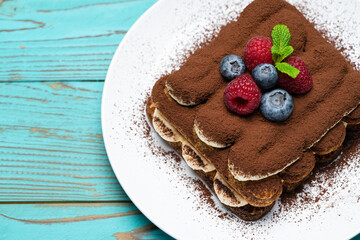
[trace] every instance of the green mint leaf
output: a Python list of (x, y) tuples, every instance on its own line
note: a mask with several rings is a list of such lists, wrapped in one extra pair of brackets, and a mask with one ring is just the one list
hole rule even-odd
[(273, 60), (275, 64), (275, 67), (281, 72), (287, 74), (292, 78), (296, 78), (300, 71), (296, 68), (287, 63), (283, 62), (282, 61), (287, 57), (292, 54), (294, 50), (292, 46), (289, 46), (289, 44), (291, 36), (290, 32), (287, 26), (279, 24), (274, 27), (272, 32), (271, 34), (273, 42), (273, 45), (271, 49), (272, 55)]
[(279, 24), (274, 27), (272, 32), (271, 34), (273, 42), (273, 44), (281, 49), (289, 45), (290, 40), (291, 36), (290, 32), (287, 26)]
[(272, 57), (275, 63), (278, 62), (280, 62), (290, 55), (294, 51), (293, 47), (289, 46), (286, 47), (282, 49), (278, 49), (280, 48), (276, 46), (273, 46), (271, 49), (272, 53)]
[(273, 45), (271, 49), (273, 61), (276, 63), (277, 62), (281, 62), (281, 57), (282, 59), (281, 52), (278, 46)]
[(273, 46), (271, 49), (273, 57), (274, 62), (280, 62), (288, 56), (293, 52), (293, 49), (289, 44), (291, 36), (290, 32), (287, 26), (285, 25), (276, 25), (273, 29), (273, 30), (271, 34), (273, 42)]
[(281, 50), (281, 54), (282, 58), (280, 61), (281, 61), (287, 57), (291, 54), (292, 54), (294, 50), (292, 46), (288, 46), (286, 47)]
[(283, 62), (281, 63), (277, 62), (276, 64), (275, 62), (275, 67), (281, 72), (289, 75), (290, 77), (295, 78), (298, 76), (299, 72), (300, 71), (296, 68), (287, 63)]

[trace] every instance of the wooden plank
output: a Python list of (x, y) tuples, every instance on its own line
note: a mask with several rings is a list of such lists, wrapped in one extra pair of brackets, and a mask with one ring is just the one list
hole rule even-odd
[(96, 203), (80, 204), (76, 204), (0, 204), (0, 239), (22, 240), (23, 239), (32, 240), (47, 239), (66, 240), (64, 239), (91, 240), (142, 239), (173, 239), (160, 230), (141, 214), (133, 204), (129, 203)]
[(58, 0), (54, 1), (32, 0), (1, 0), (0, 5), (0, 65), (0, 81), (37, 81), (60, 80), (64, 81), (73, 80), (104, 80), (108, 66), (119, 43), (132, 25), (156, 0), (94, 0), (78, 1)]
[[(135, 206), (130, 203), (98, 203), (80, 204), (0, 204), (0, 239), (23, 240), (21, 239), (34, 240), (44, 239), (61, 240), (66, 240), (70, 239), (85, 240), (100, 240), (155, 239), (164, 240), (169, 239), (173, 239), (155, 226), (138, 211)], [(360, 234), (355, 237), (351, 240), (360, 240)]]
[(112, 201), (129, 200), (118, 183), (109, 164), (103, 143), (101, 127), (101, 101), (103, 82), (43, 83), (39, 82), (25, 83), (11, 82), (7, 83), (0, 83), (0, 107), (1, 111), (0, 124), (0, 201)]
[[(41, 239), (64, 240), (72, 239), (81, 240), (103, 240), (154, 239), (164, 240), (172, 238), (156, 227), (138, 211), (136, 207), (130, 203), (90, 203), (86, 204), (72, 203), (66, 204), (0, 204), (0, 239), (23, 240), (37, 240)], [(360, 235), (359, 235), (352, 240), (360, 240)]]

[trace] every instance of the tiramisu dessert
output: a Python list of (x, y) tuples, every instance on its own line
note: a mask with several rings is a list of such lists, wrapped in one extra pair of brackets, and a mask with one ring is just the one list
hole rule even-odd
[(347, 134), (352, 138), (357, 138), (360, 130), (360, 108), (356, 109), (360, 101), (360, 73), (354, 70), (337, 49), (328, 43), (314, 27), (296, 8), (282, 0), (255, 0), (243, 11), (236, 21), (229, 23), (221, 29), (218, 35), (202, 46), (189, 56), (180, 69), (160, 78), (153, 87), (150, 100), (147, 106), (147, 114), (156, 132), (178, 152), (186, 162), (209, 186), (220, 201), (242, 219), (255, 220), (265, 215), (272, 207), (283, 191), (292, 191), (309, 176), (316, 164), (324, 165), (332, 161), (341, 153), (342, 145)]

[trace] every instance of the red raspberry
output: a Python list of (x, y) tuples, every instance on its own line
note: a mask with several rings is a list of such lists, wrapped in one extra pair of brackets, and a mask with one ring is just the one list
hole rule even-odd
[(249, 74), (242, 74), (229, 83), (225, 89), (224, 94), (224, 102), (228, 109), (240, 115), (246, 115), (251, 113), (255, 111), (258, 107), (261, 100), (261, 94), (260, 90), (253, 80)]
[(313, 83), (312, 78), (304, 62), (301, 58), (297, 57), (290, 57), (286, 62), (300, 71), (298, 75), (295, 79), (286, 74), (279, 72), (278, 85), (278, 86), (282, 88), (290, 93), (299, 94), (303, 94), (309, 91), (312, 87)]
[(272, 58), (271, 48), (273, 45), (272, 41), (270, 38), (259, 36), (260, 37), (255, 37), (250, 40), (247, 44), (244, 51), (244, 60), (248, 69), (250, 70), (250, 72), (258, 65), (264, 63), (274, 64), (274, 62)]

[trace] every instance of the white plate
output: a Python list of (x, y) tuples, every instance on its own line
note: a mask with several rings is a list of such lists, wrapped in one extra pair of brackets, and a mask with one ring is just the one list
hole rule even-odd
[[(215, 198), (215, 208), (206, 203), (198, 185), (194, 184), (195, 174), (183, 163), (174, 161), (174, 157), (162, 152), (172, 150), (151, 130), (148, 136), (144, 114), (144, 102), (158, 77), (179, 66), (181, 58), (188, 50), (192, 50), (197, 44), (218, 31), (221, 26), (238, 15), (250, 1), (230, 0), (203, 0), (199, 1), (187, 0), (161, 0), (148, 10), (133, 26), (121, 43), (114, 56), (107, 75), (102, 100), (102, 126), (106, 148), (111, 164), (120, 183), (135, 205), (155, 224), (170, 235), (179, 239), (237, 239), (241, 238), (272, 239), (299, 239), (316, 238), (339, 239), (353, 236), (360, 231), (360, 185), (357, 180), (360, 173), (359, 154), (354, 155), (346, 168), (335, 171), (333, 179), (326, 179), (322, 173), (310, 184), (305, 186), (302, 192), (296, 196), (297, 206), (285, 206), (277, 202), (271, 213), (259, 221), (248, 223), (242, 221), (230, 214), (222, 218), (218, 217), (227, 212)], [(291, 0), (320, 30), (326, 30), (328, 39), (336, 39), (337, 47), (344, 47), (344, 53), (359, 68), (360, 42), (360, 6), (359, 1), (309, 1)]]

